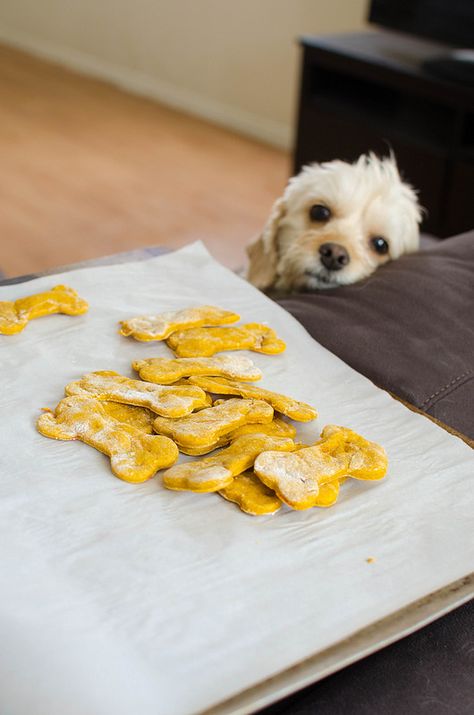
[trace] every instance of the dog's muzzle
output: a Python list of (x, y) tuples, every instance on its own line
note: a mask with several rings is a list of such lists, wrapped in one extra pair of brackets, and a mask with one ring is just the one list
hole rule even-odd
[(338, 271), (345, 267), (350, 261), (350, 257), (348, 252), (342, 245), (335, 243), (328, 242), (323, 244), (319, 247), (320, 260), (324, 267), (331, 271)]

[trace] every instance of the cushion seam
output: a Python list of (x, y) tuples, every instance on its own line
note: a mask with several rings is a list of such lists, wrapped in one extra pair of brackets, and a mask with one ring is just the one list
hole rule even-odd
[[(450, 388), (456, 387), (455, 388), (459, 387), (458, 383), (465, 378), (471, 375), (474, 371), (474, 369), (471, 368), (460, 375), (454, 378), (448, 383), (435, 392), (427, 398), (420, 404), (420, 408), (425, 409), (433, 405), (428, 403), (438, 397), (444, 393)], [(436, 403), (439, 400), (435, 400)]]

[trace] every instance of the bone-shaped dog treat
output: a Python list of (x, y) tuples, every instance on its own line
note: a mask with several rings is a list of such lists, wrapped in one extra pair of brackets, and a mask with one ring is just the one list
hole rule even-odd
[(189, 378), (190, 384), (194, 384), (199, 386), (208, 392), (219, 394), (228, 394), (239, 395), (245, 398), (261, 399), (271, 404), (274, 410), (286, 415), (292, 419), (299, 421), (309, 421), (317, 418), (317, 413), (315, 409), (309, 405), (286, 396), (272, 391), (267, 390), (255, 385), (249, 385), (245, 383), (224, 378), (217, 378), (201, 376), (194, 376)]
[(208, 397), (202, 389), (195, 386), (163, 386), (138, 380), (131, 379), (112, 371), (100, 371), (87, 374), (81, 379), (66, 386), (65, 391), (67, 395), (93, 395), (98, 399), (145, 407), (160, 415), (173, 418), (181, 417), (189, 414), (195, 409), (206, 406), (208, 402)]
[[(275, 491), (279, 498), (294, 509), (302, 510), (315, 506), (317, 502), (321, 484), (334, 480), (345, 474), (348, 464), (348, 459), (343, 450), (344, 441), (341, 435), (338, 439), (332, 439), (331, 446), (321, 443), (312, 447), (304, 448), (292, 454), (290, 460), (281, 460), (278, 452), (267, 451), (259, 455), (254, 465), (255, 472), (262, 482)], [(340, 447), (340, 452), (335, 457), (336, 446)]]
[(345, 476), (361, 479), (380, 479), (386, 474), (387, 460), (385, 452), (380, 446), (367, 440), (350, 430), (329, 425), (321, 439), (314, 446), (304, 448), (285, 458), (277, 452), (267, 452), (259, 455), (254, 466), (255, 473), (268, 486), (276, 492), (280, 499), (295, 509), (305, 509), (318, 505), (321, 486)]
[(175, 332), (168, 338), (167, 343), (178, 357), (206, 357), (211, 356), (218, 352), (230, 350), (240, 350), (245, 349), (267, 354), (278, 354), (285, 350), (285, 343), (277, 337), (276, 333), (269, 327), (255, 323), (251, 323), (239, 327), (219, 328), (220, 327), (199, 328)]
[(159, 469), (166, 468), (175, 463), (178, 456), (178, 449), (172, 441), (166, 437), (145, 434), (140, 429), (118, 421), (106, 414), (103, 404), (93, 397), (73, 396), (63, 399), (58, 405), (54, 413), (48, 412), (41, 415), (37, 422), (37, 428), (40, 433), (48, 437), (61, 440), (80, 440), (109, 456), (113, 473), (118, 477), (128, 482), (137, 483), (143, 482), (154, 476)]
[(120, 333), (125, 336), (131, 336), (140, 341), (149, 341), (164, 340), (175, 331), (203, 326), (210, 326), (223, 325), (236, 322), (241, 318), (238, 314), (212, 306), (204, 305), (177, 311), (169, 311), (154, 315), (144, 315), (120, 322)]
[(258, 400), (249, 400), (233, 398), (219, 405), (203, 409), (189, 416), (178, 419), (169, 419), (162, 417), (155, 418), (154, 427), (156, 432), (169, 436), (180, 445), (184, 447), (202, 447), (210, 444), (244, 424), (259, 422), (263, 423), (270, 422), (273, 417), (273, 408), (265, 402)]
[(101, 404), (106, 414), (116, 420), (133, 426), (148, 434), (154, 434), (153, 426), (153, 422), (156, 416), (151, 410), (141, 407), (115, 402), (102, 401)]
[[(263, 434), (269, 436), (294, 438), (296, 434), (296, 428), (292, 425), (279, 418), (274, 418), (271, 422), (263, 424), (259, 423), (245, 424), (214, 442), (198, 447), (185, 447), (178, 445), (181, 452), (188, 455), (197, 456), (201, 456), (213, 451), (218, 448), (225, 446), (237, 438), (245, 434)], [(219, 402), (222, 405), (225, 401)]]
[(388, 465), (388, 459), (385, 449), (380, 445), (374, 442), (369, 441), (359, 435), (351, 429), (334, 425), (326, 425), (321, 433), (321, 440), (329, 440), (342, 434), (344, 441), (344, 448), (349, 457), (349, 465), (347, 476), (361, 480), (378, 480), (384, 477), (387, 471)]
[(88, 309), (88, 303), (78, 296), (77, 292), (71, 288), (63, 285), (57, 285), (49, 291), (29, 296), (12, 301), (0, 301), (0, 334), (11, 335), (22, 331), (30, 320), (53, 314), (61, 313), (71, 315), (79, 315), (85, 313)]
[(261, 435), (244, 435), (235, 440), (232, 445), (215, 455), (201, 460), (179, 464), (163, 473), (163, 483), (167, 488), (175, 490), (188, 490), (198, 492), (214, 492), (225, 488), (232, 482), (233, 478), (251, 467), (259, 453), (266, 449), (279, 450), (291, 450), (295, 448), (293, 440), (289, 438), (278, 438)]
[(175, 359), (159, 358), (150, 358), (133, 362), (131, 367), (139, 373), (141, 379), (161, 384), (169, 384), (174, 383), (180, 379), (195, 375), (203, 375), (222, 376), (245, 381), (255, 381), (261, 379), (262, 373), (248, 357), (233, 355), (202, 358), (179, 358)]
[(272, 490), (261, 482), (252, 471), (247, 471), (235, 477), (231, 483), (226, 487), (217, 492), (227, 500), (235, 503), (239, 506), (241, 510), (251, 515), (258, 515), (273, 514), (281, 508), (281, 502)]

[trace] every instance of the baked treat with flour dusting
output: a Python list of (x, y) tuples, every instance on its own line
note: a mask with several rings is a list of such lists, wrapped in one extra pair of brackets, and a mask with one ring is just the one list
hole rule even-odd
[[(257, 458), (254, 465), (255, 472), (262, 482), (275, 491), (278, 497), (292, 508), (302, 510), (318, 505), (322, 486), (347, 477), (363, 480), (378, 480), (385, 476), (388, 464), (387, 455), (381, 446), (362, 437), (348, 428), (329, 425), (321, 432), (321, 438), (315, 445), (301, 449), (286, 456), (274, 451), (262, 452)], [(328, 494), (330, 502), (332, 496)]]
[(66, 395), (85, 395), (93, 396), (100, 400), (104, 400), (145, 407), (164, 417), (177, 418), (190, 414), (193, 410), (205, 407), (209, 404), (209, 399), (204, 391), (196, 386), (163, 386), (125, 377), (113, 371), (97, 371), (85, 375), (79, 380), (68, 384), (65, 389)]
[(209, 357), (219, 352), (230, 350), (249, 350), (270, 355), (282, 353), (286, 347), (285, 343), (276, 335), (275, 331), (267, 326), (256, 323), (250, 323), (241, 326), (231, 327), (209, 327), (178, 331), (169, 336), (167, 342), (168, 346), (174, 351), (177, 357)]
[(279, 412), (297, 421), (311, 421), (317, 417), (317, 413), (316, 409), (307, 404), (281, 394), (263, 388), (255, 385), (249, 385), (240, 381), (227, 379), (222, 377), (217, 378), (200, 376), (194, 376), (189, 378), (189, 383), (197, 385), (208, 392), (216, 394), (222, 394), (239, 395), (245, 398), (261, 399), (271, 404), (275, 411)]
[(154, 422), (154, 428), (157, 433), (164, 434), (172, 438), (179, 446), (192, 448), (206, 446), (218, 440), (244, 424), (251, 423), (267, 423), (272, 421), (274, 413), (273, 408), (264, 401), (232, 398), (219, 405), (206, 408), (180, 419), (169, 419), (162, 417), (157, 417)]
[(210, 457), (176, 465), (167, 470), (163, 475), (163, 483), (167, 488), (175, 490), (188, 490), (198, 492), (214, 492), (225, 488), (230, 485), (235, 477), (250, 468), (259, 454), (266, 449), (287, 451), (295, 449), (295, 444), (291, 438), (278, 438), (257, 434), (255, 435), (244, 435), (235, 440), (229, 447)]
[(50, 290), (12, 301), (0, 301), (0, 334), (9, 335), (21, 332), (31, 320), (49, 315), (61, 313), (74, 316), (84, 314), (88, 309), (88, 303), (78, 295), (74, 289), (64, 285), (57, 285)]
[(169, 467), (177, 461), (179, 451), (173, 441), (166, 437), (146, 434), (140, 429), (132, 425), (120, 422), (108, 415), (100, 400), (93, 397), (71, 396), (63, 399), (57, 406), (54, 412), (47, 411), (38, 418), (37, 425), (38, 431), (45, 436), (60, 440), (80, 440), (110, 457), (111, 469), (116, 476), (127, 482), (140, 483), (150, 479), (158, 470)]
[(241, 318), (238, 314), (213, 306), (204, 305), (188, 308), (176, 311), (168, 311), (153, 315), (143, 315), (120, 322), (120, 333), (125, 336), (130, 336), (140, 341), (159, 341), (165, 339), (178, 330), (207, 326), (223, 325), (236, 322)]
[(174, 383), (183, 378), (187, 378), (191, 376), (219, 376), (246, 381), (257, 381), (263, 376), (260, 369), (256, 367), (250, 358), (239, 355), (169, 359), (165, 358), (150, 358), (134, 361), (132, 365), (133, 369), (138, 372), (141, 379), (162, 384), (169, 384)]

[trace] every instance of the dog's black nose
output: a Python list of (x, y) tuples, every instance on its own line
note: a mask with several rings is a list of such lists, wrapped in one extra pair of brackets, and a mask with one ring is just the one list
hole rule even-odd
[(350, 257), (346, 249), (340, 244), (328, 242), (321, 245), (319, 249), (322, 264), (329, 270), (336, 271), (341, 269), (350, 262)]

